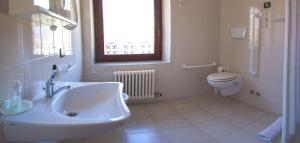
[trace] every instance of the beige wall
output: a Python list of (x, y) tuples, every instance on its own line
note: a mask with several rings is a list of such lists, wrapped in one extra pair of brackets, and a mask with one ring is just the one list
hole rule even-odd
[[(243, 79), (244, 81), (242, 91), (235, 97), (242, 101), (256, 106), (272, 112), (278, 113), (282, 113), (282, 93), (283, 71), (284, 26), (284, 22), (273, 23), (269, 22), (269, 26), (267, 29), (265, 26), (266, 11), (262, 8), (264, 0), (221, 0), (220, 38), (219, 63), (230, 69), (230, 71), (238, 73), (243, 75)], [(250, 52), (248, 48), (248, 38), (240, 40), (232, 39), (230, 37), (230, 31), (231, 27), (249, 27), (249, 12), (250, 6), (257, 6), (262, 12), (261, 37), (259, 63), (259, 72), (257, 77), (253, 77), (248, 74), (249, 66)], [(284, 17), (284, 0), (272, 0), (272, 8), (268, 11), (269, 15), (269, 19)], [(261, 97), (249, 94), (249, 90), (254, 90), (261, 93)]]
[[(72, 42), (72, 46), (73, 54), (64, 58), (60, 59), (57, 52), (51, 55), (34, 53), (35, 47), (34, 45), (39, 45), (38, 49), (45, 50), (46, 48), (46, 43), (41, 39), (46, 39), (46, 37), (50, 37), (51, 42), (52, 33), (48, 25), (42, 24), (40, 25), (39, 21), (32, 22), (29, 20), (11, 16), (4, 13), (0, 13), (0, 77), (0, 103), (11, 94), (11, 89), (16, 79), (17, 80), (21, 81), (23, 88), (23, 97), (27, 99), (34, 99), (38, 97), (45, 96), (42, 88), (44, 87), (46, 80), (50, 78), (52, 66), (54, 64), (58, 65), (65, 64), (72, 62), (77, 65), (77, 68), (73, 71), (69, 73), (62, 73), (56, 81), (80, 81), (81, 77), (82, 65), (81, 30), (80, 25), (72, 32), (72, 40), (65, 38), (63, 39)], [(54, 33), (58, 34), (67, 31), (59, 29)], [(44, 29), (42, 35), (39, 31), (41, 27)]]
[(90, 15), (90, 0), (82, 1), (83, 13), (83, 19), (85, 22), (83, 23), (84, 59), (84, 66), (83, 79), (86, 81), (113, 81), (112, 71), (117, 70), (149, 69), (157, 69), (156, 86), (156, 91), (163, 93), (162, 99), (205, 94), (209, 91), (210, 94), (212, 89), (207, 85), (206, 76), (215, 70), (215, 68), (208, 68), (187, 70), (182, 68), (182, 64), (207, 64), (217, 60), (219, 29), (219, 0), (187, 0), (184, 4), (184, 8), (179, 8), (176, 0), (171, 0), (171, 63), (167, 64), (141, 65), (127, 65), (119, 66), (95, 64), (93, 62), (93, 38), (91, 37), (92, 31)]

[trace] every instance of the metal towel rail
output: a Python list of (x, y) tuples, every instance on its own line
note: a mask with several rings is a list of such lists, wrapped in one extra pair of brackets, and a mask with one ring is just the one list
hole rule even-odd
[(186, 69), (199, 68), (212, 67), (217, 66), (216, 62), (211, 63), (213, 64), (199, 65), (192, 65), (194, 66), (188, 65), (183, 64), (185, 65), (182, 65), (182, 67)]

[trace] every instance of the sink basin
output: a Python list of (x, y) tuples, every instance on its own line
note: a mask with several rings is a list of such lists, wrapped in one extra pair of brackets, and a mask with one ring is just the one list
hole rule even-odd
[(66, 139), (80, 138), (93, 135), (103, 131), (106, 131), (117, 127), (123, 124), (130, 115), (130, 112), (123, 99), (122, 92), (123, 85), (120, 83), (112, 82), (92, 83), (76, 82), (71, 84), (71, 89), (67, 91), (63, 91), (56, 94), (54, 98), (50, 99), (43, 98), (33, 102), (35, 105), (32, 110), (16, 116), (9, 116), (4, 119), (4, 133), (5, 139), (9, 142), (23, 142), (54, 141)]
[[(111, 121), (118, 120), (123, 117), (124, 110), (121, 110), (124, 106), (122, 102), (119, 102), (122, 98), (118, 89), (119, 87), (119, 83), (114, 83), (108, 84), (94, 84), (76, 88), (67, 92), (62, 96), (57, 97), (52, 103), (52, 110), (64, 116), (69, 116), (67, 115), (73, 113), (77, 115), (70, 116), (74, 118), (72, 119), (87, 121)], [(101, 88), (98, 86), (101, 85)], [(111, 96), (116, 95), (118, 96)]]

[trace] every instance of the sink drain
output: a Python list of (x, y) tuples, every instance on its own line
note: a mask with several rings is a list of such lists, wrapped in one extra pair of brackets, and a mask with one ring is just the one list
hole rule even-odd
[(73, 117), (77, 116), (79, 114), (75, 112), (70, 112), (66, 114), (66, 116)]

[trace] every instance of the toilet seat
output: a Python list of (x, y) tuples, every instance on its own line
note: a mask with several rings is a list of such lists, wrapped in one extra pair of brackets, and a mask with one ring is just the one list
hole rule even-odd
[(224, 96), (228, 96), (236, 94), (241, 90), (242, 84), (242, 79), (241, 75), (233, 73), (223, 72), (219, 72), (221, 73), (215, 73), (208, 75), (207, 80), (209, 85), (213, 87), (214, 87), (216, 95), (218, 93), (219, 93)]
[(215, 73), (208, 75), (207, 79), (210, 81), (219, 82), (224, 82), (231, 81), (237, 79), (238, 75), (239, 74), (230, 73), (226, 72), (222, 72), (220, 73)]

